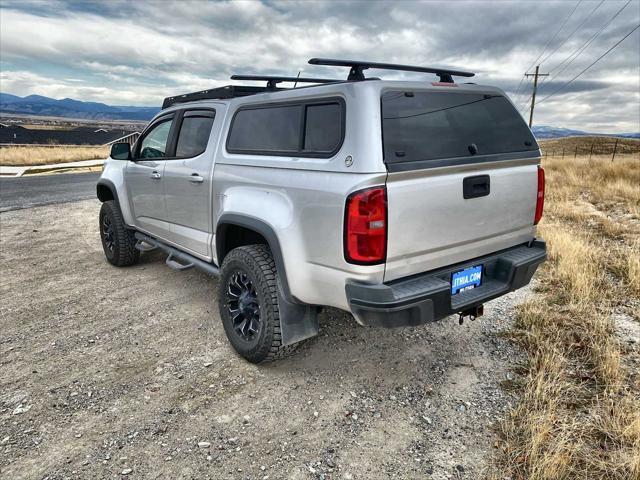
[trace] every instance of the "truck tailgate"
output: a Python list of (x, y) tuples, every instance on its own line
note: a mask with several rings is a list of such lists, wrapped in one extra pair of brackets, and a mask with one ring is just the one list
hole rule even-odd
[[(387, 181), (388, 213), (388, 238), (385, 282), (431, 270), (484, 255), (531, 240), (535, 233), (534, 220), (537, 191), (537, 159), (514, 159), (484, 164), (466, 165), (401, 172), (390, 172)], [(488, 194), (483, 193), (473, 198), (465, 198), (463, 185), (466, 178), (488, 180)]]

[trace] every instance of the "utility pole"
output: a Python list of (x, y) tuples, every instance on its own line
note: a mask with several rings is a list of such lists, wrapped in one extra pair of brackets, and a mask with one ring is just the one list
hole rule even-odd
[(537, 65), (535, 69), (535, 74), (529, 74), (527, 73), (524, 75), (528, 77), (533, 75), (534, 79), (533, 92), (532, 97), (530, 113), (529, 126), (531, 129), (533, 116), (537, 87), (538, 81), (538, 77), (543, 76), (549, 76), (549, 73), (543, 74), (539, 74), (539, 65)]

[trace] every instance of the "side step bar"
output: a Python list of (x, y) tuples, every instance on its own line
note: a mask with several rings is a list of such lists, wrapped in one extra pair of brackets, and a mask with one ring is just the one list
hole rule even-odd
[(141, 252), (149, 252), (157, 249), (157, 247), (149, 244), (140, 240), (138, 240), (135, 246), (135, 248)]
[(169, 267), (175, 270), (181, 271), (195, 267), (213, 276), (220, 276), (219, 268), (214, 265), (201, 260), (184, 252), (178, 250), (160, 241), (136, 231), (135, 237), (138, 241), (149, 245), (154, 248), (142, 247), (146, 249), (138, 249), (142, 251), (148, 251), (157, 248), (161, 249), (169, 255), (167, 258), (166, 263)]

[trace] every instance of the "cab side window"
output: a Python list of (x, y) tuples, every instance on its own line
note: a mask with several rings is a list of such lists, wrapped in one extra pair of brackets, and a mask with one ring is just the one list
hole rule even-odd
[(172, 119), (170, 118), (159, 123), (146, 133), (141, 143), (138, 158), (146, 159), (153, 158), (162, 158), (166, 156), (170, 131), (172, 123)]
[(209, 139), (214, 119), (214, 111), (186, 111), (183, 117), (177, 142), (176, 151), (176, 157), (183, 158), (193, 157), (202, 154), (206, 149)]

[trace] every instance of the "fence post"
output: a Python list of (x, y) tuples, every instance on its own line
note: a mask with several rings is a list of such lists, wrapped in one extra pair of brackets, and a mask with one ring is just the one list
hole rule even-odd
[(562, 160), (564, 160), (565, 153), (565, 149), (563, 146), (562, 153)]
[(593, 142), (590, 149), (589, 162), (591, 159), (593, 151), (594, 145)]
[(617, 147), (619, 139), (617, 137), (616, 140), (614, 147), (612, 158), (612, 162), (614, 161), (617, 149)]
[(578, 146), (576, 145), (574, 153), (574, 161), (577, 157)]

